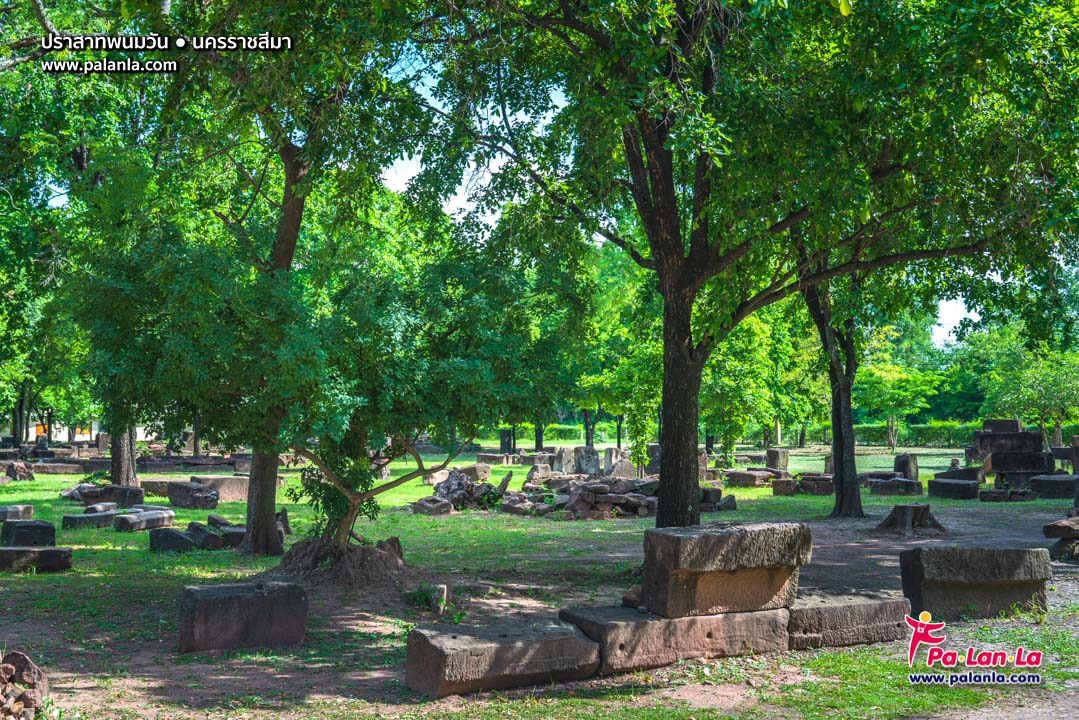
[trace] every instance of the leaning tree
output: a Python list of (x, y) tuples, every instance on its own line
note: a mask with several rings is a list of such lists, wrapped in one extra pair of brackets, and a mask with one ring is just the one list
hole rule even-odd
[[(699, 521), (697, 478), (698, 394), (704, 365), (718, 342), (759, 308), (834, 279), (924, 259), (977, 255), (981, 266), (1016, 252), (1008, 234), (1016, 227), (1042, 227), (1057, 214), (1059, 192), (1073, 182), (1075, 145), (1075, 19), (1068, 2), (1018, 2), (990, 8), (970, 0), (943, 6), (912, 2), (834, 7), (821, 1), (624, 3), (574, 2), (429, 2), (430, 18), (419, 24), (415, 42), (431, 62), (430, 109), (441, 121), (418, 181), (449, 194), (467, 170), (480, 168), (494, 175), (479, 201), (492, 205), (492, 197), (543, 193), (558, 210), (653, 273), (663, 307), (663, 384), (659, 526), (688, 525)], [(995, 157), (952, 181), (952, 155)], [(835, 515), (861, 512), (844, 500), (858, 491), (841, 478)], [(894, 231), (916, 213), (937, 218), (918, 222), (926, 233)], [(613, 220), (629, 209), (643, 243)], [(973, 188), (961, 181), (979, 169), (986, 174)], [(986, 209), (986, 205), (1013, 207), (1014, 213)], [(1028, 130), (1019, 149), (1008, 143)], [(1005, 226), (986, 224), (1005, 216)]]

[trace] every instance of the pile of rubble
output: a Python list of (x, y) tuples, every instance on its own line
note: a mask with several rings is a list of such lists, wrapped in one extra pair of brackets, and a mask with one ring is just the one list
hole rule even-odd
[[(594, 447), (562, 448), (542, 458), (554, 464), (533, 463), (520, 491), (508, 490), (513, 473), (508, 473), (497, 487), (489, 482), (490, 466), (484, 463), (451, 470), (434, 488), (434, 494), (410, 505), (414, 513), (437, 515), (464, 509), (496, 509), (507, 514), (541, 516), (559, 520), (629, 518), (654, 516), (657, 508), (658, 474), (637, 478), (637, 471), (624, 450), (609, 448), (602, 459)], [(702, 466), (701, 513), (736, 509), (735, 497), (722, 494), (722, 473), (705, 467), (708, 456), (702, 455)]]
[(49, 684), (45, 674), (26, 654), (19, 652), (7, 652), (0, 661), (0, 718), (17, 718), (21, 720), (33, 720), (37, 710), (42, 707), (49, 692)]

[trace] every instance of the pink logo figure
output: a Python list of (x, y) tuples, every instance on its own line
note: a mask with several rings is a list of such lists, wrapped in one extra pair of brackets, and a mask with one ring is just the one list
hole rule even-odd
[(946, 622), (932, 623), (932, 615), (927, 611), (922, 611), (916, 620), (908, 615), (904, 618), (913, 631), (909, 643), (908, 666), (912, 666), (914, 657), (919, 646), (923, 643), (933, 645), (943, 642), (946, 638), (942, 636), (938, 637), (933, 635), (933, 632), (941, 629), (945, 626)]

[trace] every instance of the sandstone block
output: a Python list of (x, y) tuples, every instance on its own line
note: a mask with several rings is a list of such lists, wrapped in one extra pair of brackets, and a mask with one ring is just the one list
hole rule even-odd
[(61, 528), (65, 530), (72, 529), (97, 528), (109, 527), (114, 524), (114, 518), (122, 512), (116, 510), (89, 514), (71, 515), (63, 515)]
[(1070, 475), (1037, 475), (1029, 479), (1029, 489), (1036, 493), (1039, 498), (1062, 499), (1071, 499), (1079, 495), (1079, 473)]
[(919, 495), (923, 494), (923, 487), (919, 481), (902, 478), (894, 478), (886, 480), (870, 479), (868, 482), (870, 493), (874, 495), (891, 496), (902, 496)]
[(179, 650), (183, 653), (203, 650), (286, 645), (298, 643), (303, 640), (308, 612), (308, 601), (304, 589), (298, 584), (279, 582), (259, 582), (185, 587), (181, 602), (179, 624)]
[(675, 618), (667, 618), (639, 612), (636, 608), (612, 606), (564, 609), (559, 614), (560, 619), (577, 626), (585, 636), (599, 644), (600, 661), (599, 674), (610, 674), (662, 667), (682, 660), (787, 651), (788, 610), (784, 608), (770, 610)]
[(482, 691), (589, 678), (596, 673), (600, 663), (598, 646), (573, 626), (553, 621), (536, 625), (488, 627), (416, 628), (408, 635), (405, 668), (406, 685), (411, 689), (434, 698)]
[(1027, 611), (1033, 608), (1046, 609), (1046, 582), (1052, 577), (1049, 553), (1044, 549), (1020, 549), (939, 547), (918, 548), (900, 553), (903, 592), (910, 601), (913, 615), (925, 610), (940, 618), (975, 617), (992, 617), (1011, 610), (1014, 605)]
[(134, 513), (117, 514), (113, 519), (113, 528), (119, 532), (131, 532), (172, 526), (175, 515), (171, 510), (153, 510)]
[(837, 647), (897, 640), (905, 636), (907, 629), (904, 618), (910, 611), (910, 602), (902, 597), (882, 599), (867, 598), (859, 596), (838, 596), (810, 594), (800, 596), (790, 611), (789, 631), (791, 650), (827, 647)]
[(952, 479), (935, 478), (928, 481), (928, 495), (932, 497), (959, 499), (974, 499), (978, 497), (979, 483), (975, 481)]
[(39, 572), (51, 572), (64, 571), (70, 569), (72, 565), (72, 549), (67, 547), (0, 547), (0, 571), (21, 571), (33, 568)]
[(642, 582), (642, 603), (655, 613), (668, 617), (677, 617), (770, 609), (792, 606), (797, 592), (797, 568), (811, 559), (811, 539), (808, 525), (794, 523), (714, 523), (684, 528), (656, 528), (645, 531), (645, 564)]
[(31, 505), (12, 505), (8, 506), (0, 506), (0, 522), (11, 520), (28, 520), (32, 518), (34, 507)]
[(31, 520), (5, 520), (0, 528), (0, 545), (15, 547), (46, 547), (55, 546), (55, 537), (56, 531), (54, 526), (46, 521), (29, 519)]

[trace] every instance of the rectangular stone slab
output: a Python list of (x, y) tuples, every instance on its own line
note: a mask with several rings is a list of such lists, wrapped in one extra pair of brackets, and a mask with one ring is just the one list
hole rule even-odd
[(68, 547), (0, 547), (0, 571), (20, 571), (27, 570), (32, 568), (39, 572), (56, 572), (68, 570), (72, 565), (72, 549)]
[(51, 523), (41, 520), (5, 520), (0, 526), (0, 545), (8, 546), (35, 547), (44, 547), (55, 546), (55, 538), (56, 532), (55, 528)]
[(934, 497), (954, 499), (977, 499), (980, 484), (975, 481), (936, 478), (929, 480), (927, 484), (929, 497)]
[(874, 495), (891, 496), (902, 496), (923, 495), (923, 488), (920, 481), (901, 478), (894, 478), (885, 480), (870, 479), (868, 483), (870, 493)]
[(1034, 471), (1046, 473), (1051, 472), (1055, 469), (1055, 461), (1051, 452), (1004, 452), (998, 451), (990, 454), (984, 465), (984, 473), (989, 473)]
[(121, 511), (110, 511), (98, 513), (74, 515), (63, 515), (61, 528), (65, 530), (72, 529), (97, 528), (110, 527), (113, 525), (115, 517), (121, 513)]
[(211, 586), (188, 586), (184, 588), (180, 609), (179, 628), (179, 649), (182, 653), (214, 649), (290, 645), (303, 641), (308, 611), (308, 600), (304, 590), (299, 584), (280, 582), (228, 584)]
[(646, 530), (644, 543), (645, 563), (642, 579), (642, 604), (655, 613), (668, 617), (677, 617), (773, 609), (793, 605), (797, 590), (797, 568), (811, 559), (811, 535), (807, 525), (796, 523), (713, 523), (683, 528), (659, 528)]
[(1028, 482), (1030, 490), (1034, 491), (1039, 498), (1062, 499), (1072, 499), (1079, 496), (1079, 475), (1038, 475), (1030, 478)]
[(7, 520), (27, 520), (32, 518), (34, 509), (32, 505), (12, 505), (8, 506), (0, 506), (0, 522)]
[(134, 513), (117, 514), (113, 519), (113, 528), (119, 532), (131, 532), (171, 526), (175, 516), (171, 510), (153, 510)]
[(405, 668), (406, 686), (432, 698), (482, 691), (589, 678), (595, 674), (600, 665), (599, 646), (571, 625), (551, 621), (536, 625), (532, 623), (486, 627), (415, 628), (408, 635)]
[(662, 667), (684, 659), (721, 657), (786, 651), (788, 647), (787, 629), (788, 611), (784, 608), (762, 611), (675, 618), (666, 618), (619, 606), (562, 609), (558, 618), (575, 625), (589, 638), (598, 643), (601, 661), (599, 674), (610, 674)]
[(1049, 552), (1045, 548), (1023, 549), (938, 547), (918, 548), (901, 552), (900, 559), (903, 593), (910, 601), (913, 616), (926, 609), (936, 618), (981, 617), (994, 617), (1011, 610), (1014, 605), (1025, 610), (1035, 608), (1046, 609), (1046, 583), (1052, 576)]
[(905, 636), (907, 629), (904, 618), (910, 611), (910, 603), (905, 597), (879, 598), (869, 598), (858, 596), (836, 596), (817, 594), (801, 595), (790, 610), (788, 629), (791, 650), (827, 647), (837, 647), (897, 640)]

